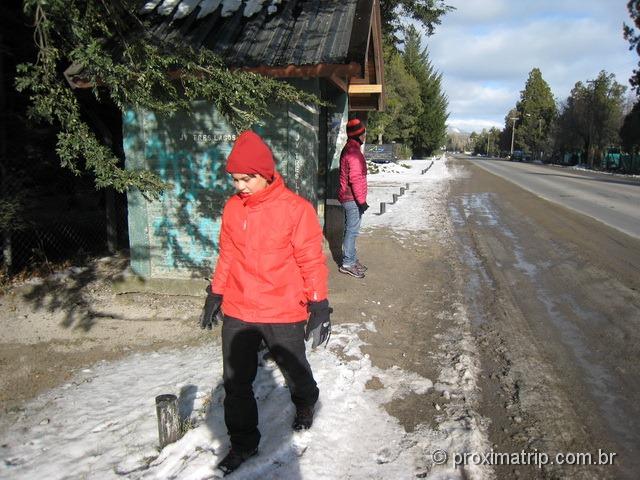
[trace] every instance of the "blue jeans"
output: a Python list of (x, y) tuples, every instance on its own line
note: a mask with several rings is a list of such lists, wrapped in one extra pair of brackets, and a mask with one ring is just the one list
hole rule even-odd
[(349, 267), (354, 265), (357, 261), (356, 246), (355, 247), (356, 238), (359, 234), (361, 223), (361, 214), (355, 201), (349, 201), (342, 204), (345, 212), (345, 224), (342, 248), (343, 252), (343, 259), (342, 266)]

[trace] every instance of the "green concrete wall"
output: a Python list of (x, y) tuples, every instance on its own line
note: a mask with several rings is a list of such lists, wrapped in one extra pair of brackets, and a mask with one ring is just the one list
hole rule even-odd
[(347, 140), (346, 131), (346, 124), (348, 120), (348, 94), (342, 94), (332, 100), (333, 106), (327, 110), (327, 156), (328, 170), (327, 181), (324, 232), (333, 258), (336, 263), (341, 264), (341, 248), (344, 225), (344, 212), (337, 199), (337, 192), (339, 184), (339, 172), (340, 154)]
[[(180, 112), (168, 117), (149, 112), (132, 109), (124, 113), (124, 144), (127, 169), (150, 169), (171, 185), (157, 201), (149, 201), (136, 191), (130, 191), (128, 195), (131, 266), (134, 273), (143, 278), (201, 279), (210, 277), (217, 258), (220, 217), (224, 203), (234, 192), (233, 186), (224, 169), (226, 158), (232, 147), (236, 133), (212, 105), (206, 102), (195, 102), (191, 114)], [(292, 104), (273, 107), (272, 116), (254, 128), (272, 148), (277, 162), (277, 168), (289, 187), (315, 204), (319, 203), (317, 191), (319, 116), (317, 107)], [(319, 95), (319, 80), (297, 81), (296, 86)]]
[(332, 100), (333, 105), (329, 108), (327, 118), (327, 159), (329, 167), (327, 194), (327, 199), (337, 200), (337, 195), (339, 172), (340, 154), (347, 140), (346, 127), (349, 112), (348, 95), (344, 93)]

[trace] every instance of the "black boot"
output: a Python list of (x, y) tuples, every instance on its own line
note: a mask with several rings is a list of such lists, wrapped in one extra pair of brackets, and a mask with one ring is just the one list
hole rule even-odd
[(217, 469), (225, 476), (235, 471), (238, 467), (248, 459), (257, 454), (258, 450), (257, 448), (250, 451), (246, 451), (236, 450), (232, 448), (222, 461), (218, 464)]
[(299, 431), (308, 429), (313, 425), (314, 410), (314, 406), (302, 406), (296, 408), (296, 413), (292, 427), (294, 431)]

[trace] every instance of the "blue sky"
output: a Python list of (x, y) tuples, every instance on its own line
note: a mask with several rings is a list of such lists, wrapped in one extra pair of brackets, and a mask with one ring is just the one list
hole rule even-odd
[(620, 83), (629, 87), (628, 80), (639, 60), (635, 52), (630, 51), (622, 35), (622, 22), (631, 23), (626, 6), (627, 0), (447, 0), (457, 10), (446, 15), (433, 36), (425, 39), (433, 63), (443, 74), (443, 85), (449, 100), (449, 125), (468, 132), (494, 126), (503, 127), (506, 113), (515, 106), (531, 69), (537, 67), (541, 69), (543, 77), (549, 84), (557, 100), (564, 100), (576, 82), (595, 78), (601, 69), (615, 74)]

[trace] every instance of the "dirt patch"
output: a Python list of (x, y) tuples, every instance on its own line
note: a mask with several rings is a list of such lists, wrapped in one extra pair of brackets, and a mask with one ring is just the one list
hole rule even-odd
[(427, 425), (433, 427), (437, 416), (442, 415), (447, 401), (438, 393), (433, 391), (422, 395), (412, 393), (401, 399), (395, 399), (385, 405), (385, 410), (391, 415), (398, 419), (407, 432), (413, 432), (419, 425)]
[(384, 384), (381, 381), (379, 377), (375, 376), (374, 375), (371, 379), (366, 382), (365, 387), (370, 390), (379, 390), (384, 388)]
[[(373, 229), (364, 233), (358, 240), (358, 248), (361, 261), (369, 267), (365, 278), (360, 280), (344, 275), (332, 274), (330, 298), (335, 309), (333, 320), (338, 323), (362, 323), (366, 328), (359, 334), (366, 344), (361, 350), (370, 356), (373, 365), (382, 369), (389, 369), (396, 366), (404, 371), (413, 372), (436, 382), (440, 367), (435, 359), (440, 345), (436, 333), (446, 331), (447, 325), (442, 323), (441, 311), (453, 311), (454, 278), (446, 247), (439, 243), (435, 234), (430, 239), (427, 232), (420, 234), (399, 233), (384, 229)], [(390, 414), (397, 418), (407, 431), (413, 431), (418, 424), (431, 424), (438, 411), (434, 406), (441, 394), (418, 395), (413, 393), (389, 403), (384, 407)], [(367, 388), (384, 388), (380, 380), (373, 378)]]
[(196, 324), (203, 300), (195, 297), (177, 297), (149, 294), (113, 294), (112, 281), (125, 267), (128, 261), (123, 256), (91, 260), (83, 268), (71, 268), (42, 280), (33, 280), (10, 288), (0, 299), (0, 412), (6, 412), (19, 407), (22, 402), (44, 391), (69, 380), (78, 369), (85, 368), (99, 361), (111, 361), (134, 353), (201, 343), (219, 334), (219, 331), (203, 332)]

